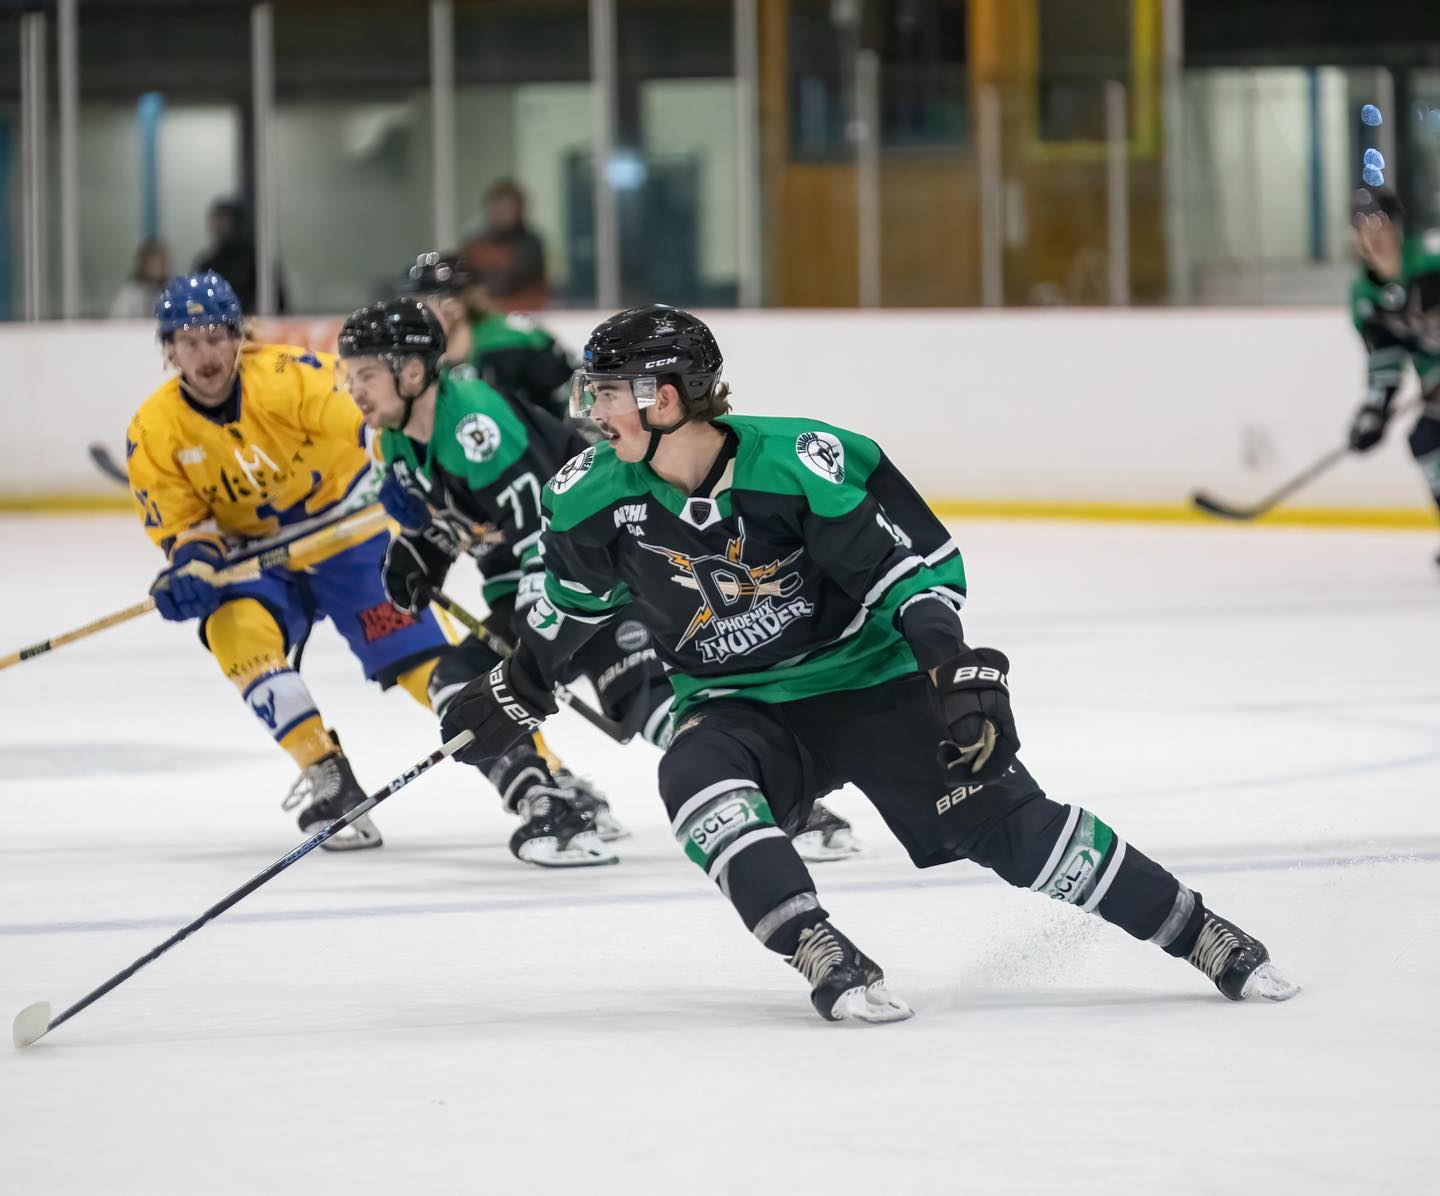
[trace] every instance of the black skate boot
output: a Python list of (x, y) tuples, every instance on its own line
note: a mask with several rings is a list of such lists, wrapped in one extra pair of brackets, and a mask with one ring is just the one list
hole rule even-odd
[(842, 934), (825, 920), (801, 931), (796, 952), (786, 960), (810, 982), (812, 1004), (822, 1017), (830, 1021), (853, 1020), (875, 1023), (903, 1020), (913, 1016), (913, 1010), (902, 1000), (888, 991), (881, 968), (862, 953)]
[(824, 862), (849, 858), (861, 853), (864, 845), (854, 836), (851, 824), (817, 800), (814, 804), (805, 825), (793, 838), (792, 842), (798, 854), (807, 862)]
[(589, 779), (578, 777), (566, 768), (553, 769), (553, 776), (558, 786), (571, 791), (571, 803), (583, 813), (589, 815), (594, 823), (594, 829), (602, 842), (612, 842), (629, 837), (631, 833), (615, 816), (605, 795)]
[(1239, 1001), (1256, 996), (1273, 1001), (1287, 1000), (1301, 991), (1299, 986), (1285, 978), (1274, 965), (1264, 944), (1228, 921), (1207, 910), (1197, 939), (1187, 958), (1189, 962), (1214, 982), (1219, 991), (1230, 1000)]
[(534, 783), (518, 801), (518, 811), (523, 821), (510, 840), (510, 849), (518, 860), (544, 867), (580, 867), (618, 863), (618, 856), (601, 842), (593, 819), (576, 806), (572, 790)]
[[(303, 771), (283, 803), (283, 808), (290, 810), (299, 807), (298, 823), (303, 833), (310, 835), (364, 802), (367, 796), (356, 780), (347, 757), (339, 749), (337, 740), (337, 749)], [(322, 844), (322, 848), (333, 851), (359, 850), (383, 846), (382, 837), (366, 813)]]

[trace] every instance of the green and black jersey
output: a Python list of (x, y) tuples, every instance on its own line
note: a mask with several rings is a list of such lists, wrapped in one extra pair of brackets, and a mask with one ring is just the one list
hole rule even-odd
[(458, 379), (481, 379), (506, 397), (523, 404), (532, 404), (563, 420), (568, 413), (569, 383), (575, 367), (571, 360), (550, 334), (522, 315), (493, 313), (470, 323), (472, 346), (468, 360), (451, 367), (449, 372)]
[(559, 466), (587, 443), (573, 430), (545, 412), (509, 402), (483, 381), (458, 379), (452, 372), (439, 381), (433, 431), (429, 442), (421, 445), (399, 430), (383, 429), (378, 442), (386, 468), (413, 476), (428, 493), (431, 507), (467, 522), (494, 525), (500, 541), (476, 553), (484, 578), (484, 596), (489, 606), (515, 592), (525, 571), (541, 569), (538, 546), (541, 530), (541, 488)]
[(688, 497), (663, 480), (646, 464), (626, 464), (607, 443), (591, 447), (566, 463), (544, 489), (546, 596), (530, 608), (524, 638), (546, 679), (563, 677), (568, 660), (586, 639), (630, 604), (652, 633), (677, 695), (678, 716), (708, 698), (731, 694), (766, 703), (872, 686), (950, 659), (962, 644), (958, 613), (964, 599), (965, 577), (959, 551), (938, 519), (871, 439), (817, 421), (798, 419), (728, 416), (716, 420), (727, 440), (707, 480)]
[(1400, 279), (1380, 279), (1369, 267), (1362, 269), (1351, 287), (1350, 308), (1352, 319), (1366, 346), (1368, 383), (1367, 405), (1385, 412), (1403, 381), (1406, 362), (1412, 361), (1427, 396), (1440, 389), (1440, 232), (1431, 232), (1422, 236), (1405, 238), (1402, 247)]

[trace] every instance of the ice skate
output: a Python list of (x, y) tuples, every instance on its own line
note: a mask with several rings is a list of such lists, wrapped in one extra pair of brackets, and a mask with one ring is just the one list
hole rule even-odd
[(534, 784), (518, 803), (522, 824), (511, 837), (510, 848), (518, 860), (539, 866), (556, 868), (594, 866), (618, 863), (618, 856), (601, 841), (593, 819), (576, 805), (572, 790)]
[(837, 815), (818, 800), (814, 803), (804, 828), (793, 837), (794, 848), (804, 861), (814, 863), (845, 859), (860, 854), (864, 845), (855, 837), (850, 823)]
[(812, 1004), (822, 1017), (830, 1021), (852, 1020), (870, 1023), (879, 1023), (903, 1020), (913, 1016), (913, 1009), (888, 990), (882, 970), (830, 924), (823, 921), (802, 931), (796, 951), (787, 961), (810, 982)]
[(590, 780), (576, 776), (566, 768), (554, 769), (553, 776), (559, 785), (572, 791), (572, 801), (575, 807), (592, 818), (595, 831), (603, 842), (612, 842), (629, 837), (631, 832), (614, 814), (606, 797)]
[[(367, 796), (357, 781), (347, 758), (338, 748), (302, 772), (284, 801), (283, 808), (289, 810), (299, 807), (298, 823), (303, 833), (309, 836), (365, 801)], [(322, 844), (322, 848), (333, 851), (359, 850), (382, 847), (383, 840), (369, 816), (365, 814)]]
[(1270, 960), (1268, 951), (1263, 944), (1230, 922), (1208, 911), (1188, 961), (1213, 981), (1222, 994), (1234, 1001), (1257, 997), (1272, 1001), (1287, 1001), (1301, 991), (1300, 987), (1284, 977)]

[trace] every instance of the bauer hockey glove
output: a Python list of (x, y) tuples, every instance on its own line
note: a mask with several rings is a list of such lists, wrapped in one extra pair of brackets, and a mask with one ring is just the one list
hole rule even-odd
[(213, 583), (213, 572), (224, 565), (224, 557), (218, 546), (208, 540), (194, 540), (176, 549), (167, 568), (158, 575), (150, 590), (157, 609), (167, 621), (184, 621), (196, 618), (204, 620), (219, 606), (221, 598), (219, 588)]
[(487, 673), (470, 682), (446, 705), (441, 722), (442, 739), (447, 741), (467, 729), (474, 737), (474, 742), (454, 754), (463, 763), (484, 767), (524, 739), (538, 731), (545, 717), (556, 712), (557, 706), (553, 694), (529, 674), (524, 659), (513, 656), (500, 661)]
[(420, 535), (408, 533), (393, 538), (387, 549), (382, 568), (381, 580), (386, 597), (397, 609), (412, 615), (418, 614), (429, 602), (432, 590), (442, 583), (452, 561), (452, 557)]
[(1349, 445), (1352, 451), (1359, 453), (1366, 452), (1378, 445), (1383, 437), (1388, 420), (1388, 412), (1369, 405), (1363, 405), (1357, 412), (1352, 422), (1349, 433)]
[(1013, 763), (1020, 746), (1011, 709), (1008, 687), (1008, 658), (995, 648), (965, 648), (959, 656), (938, 667), (935, 676), (935, 693), (940, 715), (950, 734), (937, 748), (937, 760), (949, 776), (958, 782), (988, 783), (999, 779)]

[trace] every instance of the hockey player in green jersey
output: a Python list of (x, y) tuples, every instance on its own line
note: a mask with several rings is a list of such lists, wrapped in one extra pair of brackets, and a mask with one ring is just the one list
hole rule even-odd
[(622, 312), (594, 330), (572, 393), (606, 438), (564, 465), (545, 488), (545, 593), (528, 611), (521, 650), (455, 696), (441, 724), (446, 737), (469, 729), (476, 738), (461, 757), (483, 761), (503, 755), (555, 710), (551, 686), (590, 639), (641, 605), (677, 695), (676, 729), (660, 765), (660, 788), (679, 845), (719, 886), (754, 936), (803, 974), (818, 1012), (829, 1020), (892, 1021), (912, 1012), (886, 985), (882, 970), (833, 925), (784, 830), (799, 823), (816, 797), (850, 781), (865, 793), (919, 868), (970, 858), (1011, 883), (1088, 910), (1197, 967), (1226, 997), (1285, 999), (1299, 990), (1277, 971), (1262, 943), (1208, 909), (1202, 897), (1127, 842), (1094, 813), (1048, 799), (1020, 762), (1004, 653), (965, 643), (960, 618), (966, 580), (959, 551), (940, 522), (872, 440), (814, 420), (730, 415), (719, 347), (703, 322), (678, 309), (654, 305)]
[(1407, 363), (1414, 366), (1426, 406), (1409, 434), (1409, 445), (1435, 501), (1440, 507), (1440, 231), (1418, 237), (1405, 235), (1403, 206), (1389, 190), (1362, 188), (1356, 192), (1352, 212), (1355, 242), (1362, 266), (1349, 292), (1351, 316), (1367, 352), (1367, 394), (1352, 422), (1349, 444), (1357, 452), (1368, 451), (1381, 441), (1397, 393), (1404, 379)]
[(457, 379), (482, 379), (508, 399), (535, 405), (563, 420), (568, 412), (568, 386), (575, 365), (552, 335), (525, 316), (490, 309), (482, 284), (457, 255), (429, 252), (419, 255), (402, 284), (402, 291), (423, 301), (440, 322), (448, 339), (444, 366)]
[[(440, 369), (447, 340), (435, 316), (415, 298), (399, 298), (362, 308), (347, 319), (338, 338), (345, 382), (367, 425), (379, 432), (377, 443), (387, 472), (380, 499), (402, 528), (385, 557), (382, 578), (387, 597), (403, 611), (423, 610), (459, 555), (474, 556), (483, 573), (488, 629), (504, 640), (513, 640), (515, 616), (539, 590), (540, 491), (546, 476), (585, 442), (566, 426), (527, 404), (509, 402), (483, 381), (458, 377)], [(484, 769), (507, 809), (523, 818), (509, 845), (517, 859), (542, 866), (569, 867), (614, 863), (618, 858), (605, 841), (625, 834), (601, 796), (586, 790), (547, 753), (538, 737), (518, 744)], [(643, 626), (632, 621), (632, 627), (595, 642), (585, 661), (606, 675), (598, 693), (607, 715), (637, 731), (660, 734), (672, 697)], [(499, 663), (499, 656), (473, 635), (441, 657), (429, 682), (431, 701), (438, 713), (465, 683)]]

